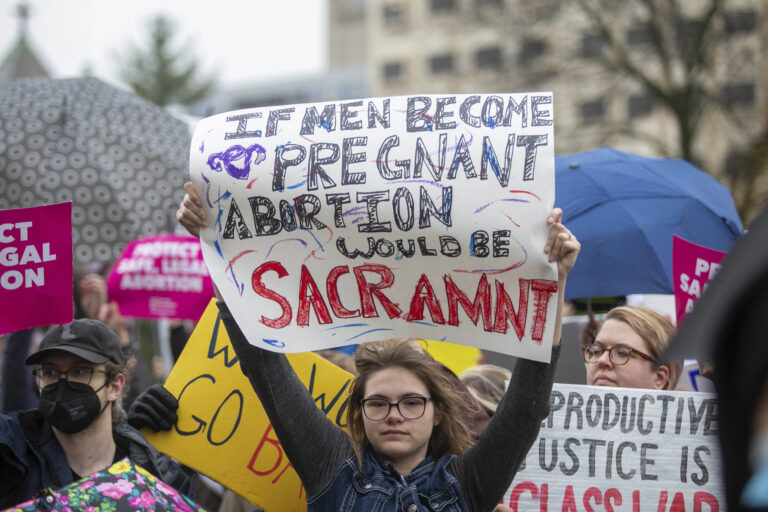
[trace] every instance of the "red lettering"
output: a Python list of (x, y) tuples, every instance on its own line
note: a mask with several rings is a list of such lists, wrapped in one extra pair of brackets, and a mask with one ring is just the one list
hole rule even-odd
[(534, 315), (533, 325), (531, 331), (531, 336), (534, 341), (541, 345), (545, 327), (547, 312), (547, 307), (552, 294), (557, 292), (559, 284), (555, 281), (539, 280), (537, 279), (532, 281), (531, 286), (533, 293)]
[[(265, 431), (246, 468), (258, 476), (265, 476), (275, 471), (281, 464), (283, 457), (283, 451), (278, 439), (275, 437), (270, 437), (270, 434), (273, 430), (271, 423)], [(276, 460), (272, 467), (264, 471), (260, 471), (255, 468), (256, 462), (260, 455), (266, 442), (273, 447), (276, 452)], [(292, 464), (289, 462), (277, 475), (270, 483), (276, 484), (286, 471), (293, 468)], [(303, 494), (303, 484), (299, 481), (299, 499)], [(293, 474), (298, 480), (298, 475)]]
[(673, 498), (669, 511), (672, 512), (685, 512), (685, 502), (683, 493), (677, 492)]
[(587, 512), (595, 512), (590, 502), (591, 499), (594, 499), (596, 505), (602, 505), (602, 493), (598, 488), (594, 487), (589, 487), (585, 492), (583, 496), (583, 504)]
[(266, 272), (273, 271), (277, 273), (279, 278), (283, 278), (289, 274), (286, 270), (279, 262), (271, 261), (262, 264), (253, 271), (252, 278), (252, 285), (254, 292), (261, 296), (274, 301), (280, 305), (283, 313), (279, 318), (272, 319), (261, 316), (260, 322), (271, 328), (280, 329), (286, 326), (290, 323), (292, 315), (292, 310), (290, 304), (286, 298), (272, 290), (264, 286), (261, 280), (262, 275)]
[[(265, 431), (247, 466), (248, 469), (259, 476), (264, 476), (276, 470), (282, 461), (283, 456), (283, 452), (277, 437), (271, 438), (268, 436), (272, 431), (272, 425), (270, 424)], [(265, 471), (259, 471), (255, 469), (256, 458), (258, 458), (266, 442), (276, 450), (276, 460), (273, 466), (269, 469)]]
[(533, 499), (537, 499), (539, 496), (538, 490), (536, 486), (533, 482), (521, 482), (514, 487), (510, 495), (509, 506), (514, 512), (518, 512), (519, 501), (522, 494), (526, 492), (530, 493)]
[(463, 291), (459, 289), (452, 279), (450, 275), (444, 276), (449, 312), (448, 324), (454, 326), (459, 325), (458, 312), (458, 305), (460, 304), (473, 323), (476, 326), (481, 313), (483, 321), (483, 327), (486, 332), (490, 332), (492, 328), (491, 323), (491, 293), (490, 288), (486, 274), (483, 274), (478, 284), (474, 302), (470, 303), (469, 299)]
[(506, 333), (508, 328), (507, 319), (510, 319), (517, 335), (519, 339), (522, 339), (525, 329), (528, 305), (528, 298), (530, 281), (522, 278), (519, 281), (519, 299), (518, 310), (516, 314), (511, 300), (505, 290), (503, 282), (495, 281), (497, 298), (493, 331), (501, 333)]
[(331, 270), (326, 281), (326, 290), (331, 309), (336, 317), (341, 318), (350, 318), (360, 316), (360, 310), (348, 310), (342, 305), (338, 291), (337, 283), (338, 279), (341, 275), (349, 273), (349, 268), (346, 266), (337, 266)]
[(640, 512), (640, 508), (639, 495), (640, 494), (639, 490), (635, 490), (632, 495), (633, 501), (633, 509), (632, 507), (633, 512)]
[(410, 305), (407, 321), (416, 321), (424, 319), (424, 305), (426, 304), (430, 312), (431, 316), (433, 322), (439, 324), (446, 324), (440, 306), (439, 302), (436, 298), (432, 287), (426, 275), (422, 274), (414, 290)]
[(577, 507), (575, 503), (575, 498), (572, 485), (568, 485), (565, 490), (562, 506), (562, 512), (578, 512)]
[(711, 494), (707, 492), (702, 491), (698, 491), (694, 493), (694, 497), (693, 512), (702, 512), (702, 504), (706, 503), (709, 507), (709, 512), (719, 512), (719, 503), (716, 497)]
[(307, 326), (309, 322), (309, 313), (310, 305), (314, 307), (317, 319), (320, 324), (327, 324), (332, 322), (328, 309), (324, 301), (320, 291), (306, 265), (302, 265), (299, 296), (299, 305), (297, 313), (297, 325), (302, 326)]
[(666, 510), (666, 504), (668, 496), (668, 492), (663, 490), (660, 494), (658, 508), (657, 507), (657, 512), (665, 512)]
[[(390, 319), (395, 318), (400, 316), (401, 310), (398, 305), (389, 300), (381, 290), (391, 287), (394, 282), (394, 276), (391, 270), (384, 265), (374, 264), (365, 264), (354, 268), (361, 304), (363, 317), (370, 318), (379, 316), (373, 301), (374, 294), (381, 303)], [(368, 284), (363, 273), (366, 271), (376, 273), (381, 277), (381, 281), (376, 284)]]
[(614, 505), (618, 506), (622, 506), (622, 496), (620, 491), (615, 488), (611, 488), (606, 491), (604, 495), (604, 505), (606, 509), (606, 512), (614, 512)]

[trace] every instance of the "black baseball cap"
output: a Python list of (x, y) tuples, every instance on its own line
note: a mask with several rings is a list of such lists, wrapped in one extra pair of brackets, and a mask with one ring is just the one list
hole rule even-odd
[(52, 351), (62, 351), (70, 353), (92, 363), (100, 364), (110, 360), (116, 364), (121, 365), (125, 364), (125, 357), (121, 349), (121, 343), (116, 333), (104, 323), (90, 319), (77, 319), (70, 323), (54, 326), (46, 333), (40, 344), (38, 351), (26, 358), (25, 365), (37, 365), (45, 354)]

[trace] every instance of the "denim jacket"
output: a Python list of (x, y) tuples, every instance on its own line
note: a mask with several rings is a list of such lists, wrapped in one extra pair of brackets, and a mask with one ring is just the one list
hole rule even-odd
[(429, 455), (408, 475), (403, 477), (394, 468), (392, 463), (370, 448), (362, 451), (362, 471), (358, 470), (356, 458), (352, 456), (341, 465), (328, 485), (319, 495), (308, 501), (308, 512), (320, 511), (413, 512), (421, 511), (460, 512), (467, 510), (458, 481), (446, 468), (453, 459), (454, 455), (447, 455), (436, 461)]

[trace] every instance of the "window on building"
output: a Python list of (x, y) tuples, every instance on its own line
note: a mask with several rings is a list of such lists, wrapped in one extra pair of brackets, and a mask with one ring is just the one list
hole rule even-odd
[(727, 84), (721, 91), (721, 100), (724, 105), (728, 107), (753, 105), (755, 102), (756, 93), (754, 83)]
[(434, 74), (443, 74), (452, 72), (454, 69), (454, 56), (450, 54), (444, 54), (442, 55), (438, 55), (431, 57), (429, 63), (431, 72)]
[(602, 54), (605, 43), (605, 39), (600, 35), (596, 34), (586, 34), (582, 37), (581, 50), (581, 55), (586, 58), (597, 57)]
[(601, 122), (605, 116), (605, 105), (602, 99), (588, 102), (581, 103), (581, 112), (582, 122), (586, 124), (591, 124)]
[(545, 40), (537, 38), (527, 38), (522, 41), (519, 59), (523, 63), (528, 63), (546, 54), (548, 47)]
[(478, 69), (497, 69), (501, 67), (502, 63), (502, 59), (501, 48), (495, 46), (478, 49), (475, 53), (475, 64)]
[(652, 30), (649, 24), (642, 24), (628, 30), (626, 34), (626, 40), (627, 44), (640, 46), (641, 45), (645, 45), (651, 43), (653, 39)]
[(382, 17), (385, 26), (391, 28), (402, 27), (405, 21), (405, 7), (401, 4), (388, 4), (383, 6), (382, 11)]
[(739, 11), (729, 12), (725, 14), (724, 26), (726, 34), (730, 35), (735, 34), (752, 32), (756, 30), (758, 24), (757, 19), (757, 13), (753, 10), (749, 10), (745, 11)]
[(383, 77), (385, 82), (390, 83), (394, 83), (398, 82), (402, 80), (404, 76), (404, 66), (402, 62), (390, 62), (383, 65)]
[(654, 105), (654, 101), (651, 95), (633, 95), (628, 98), (627, 105), (628, 114), (632, 118), (643, 117), (648, 115), (652, 112)]
[(455, 10), (457, 7), (457, 0), (431, 0), (431, 10), (436, 13), (441, 12), (447, 12)]

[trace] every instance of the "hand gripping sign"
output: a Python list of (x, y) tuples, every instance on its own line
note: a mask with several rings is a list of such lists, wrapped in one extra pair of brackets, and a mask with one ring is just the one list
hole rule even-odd
[(548, 362), (557, 292), (557, 272), (542, 253), (547, 234), (546, 217), (554, 202), (554, 149), (551, 93), (485, 95), (409, 96), (243, 110), (210, 117), (198, 123), (191, 147), (191, 179), (201, 193), (209, 225), (200, 235), (205, 262), (234, 316), (251, 343), (272, 351), (299, 352), (393, 337), (408, 336), (464, 344)]

